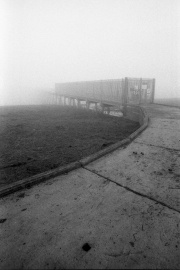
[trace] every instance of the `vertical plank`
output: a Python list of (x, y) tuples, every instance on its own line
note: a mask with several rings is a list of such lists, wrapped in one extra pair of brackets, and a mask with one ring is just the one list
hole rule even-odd
[(152, 93), (152, 103), (154, 103), (155, 89), (155, 77), (153, 80)]
[(141, 104), (142, 100), (142, 78), (140, 78), (140, 83), (139, 96), (139, 104)]

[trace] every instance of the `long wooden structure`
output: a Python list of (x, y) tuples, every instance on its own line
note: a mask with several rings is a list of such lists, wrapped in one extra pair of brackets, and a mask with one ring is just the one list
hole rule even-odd
[(55, 90), (52, 94), (54, 99), (59, 103), (63, 104), (74, 105), (80, 106), (82, 101), (86, 101), (86, 107), (89, 108), (90, 104), (94, 102), (96, 109), (99, 103), (103, 111), (105, 107), (109, 111), (111, 107), (115, 107), (123, 110), (126, 104), (137, 104), (152, 103), (154, 102), (155, 84), (155, 79), (137, 78), (133, 78), (127, 77), (123, 79), (102, 80), (94, 81), (71, 82), (63, 83), (55, 83)]

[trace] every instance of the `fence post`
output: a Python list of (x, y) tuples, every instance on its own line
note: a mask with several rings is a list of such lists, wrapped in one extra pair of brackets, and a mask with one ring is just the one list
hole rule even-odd
[(95, 103), (95, 111), (97, 111), (97, 103)]
[(125, 77), (124, 90), (124, 102), (123, 113), (125, 117), (127, 114), (127, 103), (128, 89), (128, 79), (129, 78)]
[(80, 109), (81, 105), (80, 99), (77, 99), (77, 105)]
[(140, 93), (138, 94), (140, 94), (139, 97), (139, 104), (141, 104), (142, 100), (142, 78), (140, 78), (140, 91), (139, 89)]
[(86, 101), (86, 109), (89, 109), (90, 107), (90, 103), (87, 99)]
[(154, 103), (154, 99), (155, 91), (155, 79), (153, 79), (152, 90), (152, 103)]

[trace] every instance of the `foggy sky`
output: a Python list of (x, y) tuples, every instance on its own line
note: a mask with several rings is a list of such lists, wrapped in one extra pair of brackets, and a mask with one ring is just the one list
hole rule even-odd
[(116, 79), (126, 77), (156, 78), (156, 97), (180, 97), (180, 66), (180, 0), (50, 0), (0, 0), (0, 6), (0, 105), (28, 102), (41, 88), (54, 88), (54, 84), (58, 82), (78, 81), (108, 79)]

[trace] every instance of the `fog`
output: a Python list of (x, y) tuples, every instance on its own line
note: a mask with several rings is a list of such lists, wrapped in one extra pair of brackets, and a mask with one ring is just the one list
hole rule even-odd
[(159, 98), (180, 97), (180, 0), (50, 0), (1, 0), (0, 7), (0, 105), (39, 103), (42, 97), (41, 89), (53, 89), (55, 83), (60, 82), (111, 79), (116, 79), (126, 77), (133, 77), (156, 78), (155, 97)]

